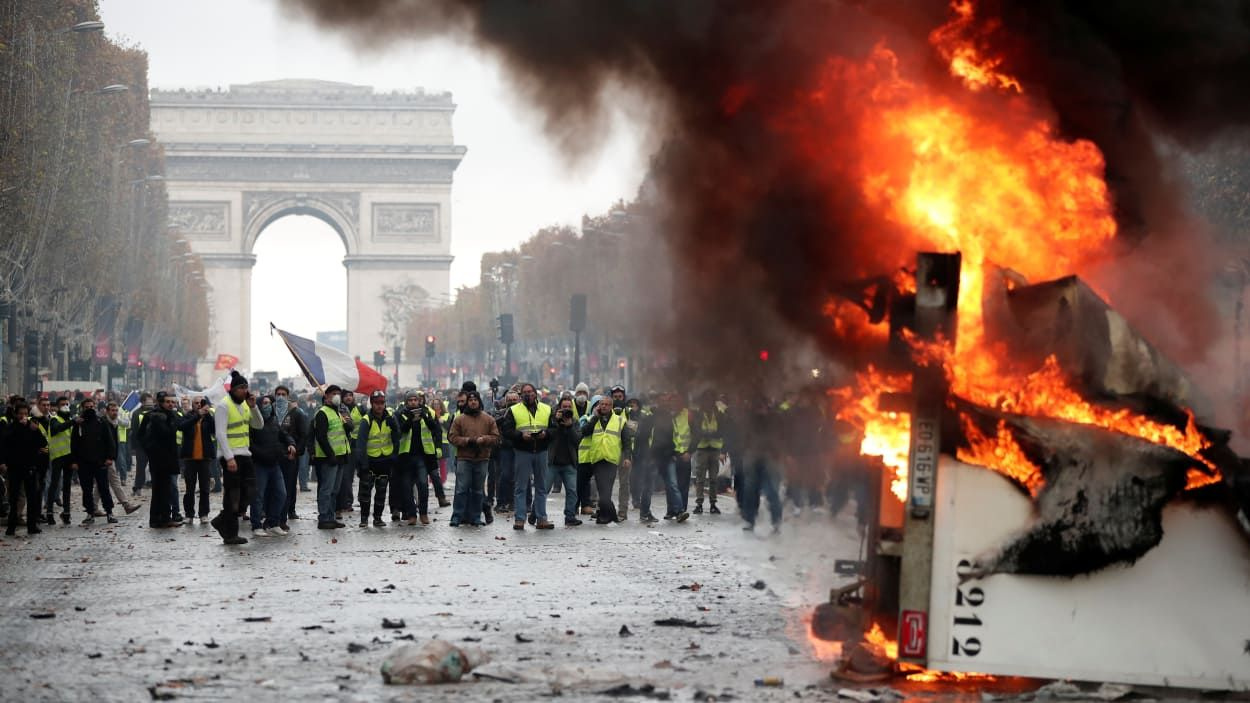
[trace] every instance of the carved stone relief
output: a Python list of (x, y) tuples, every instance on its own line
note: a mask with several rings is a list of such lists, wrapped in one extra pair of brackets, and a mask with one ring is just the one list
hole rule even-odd
[(170, 202), (168, 209), (168, 222), (170, 226), (178, 228), (184, 235), (199, 239), (229, 239), (229, 202), (196, 202), (184, 201), (182, 202)]
[(437, 240), (439, 236), (439, 206), (435, 204), (379, 204), (373, 204), (372, 217), (374, 240), (399, 239)]

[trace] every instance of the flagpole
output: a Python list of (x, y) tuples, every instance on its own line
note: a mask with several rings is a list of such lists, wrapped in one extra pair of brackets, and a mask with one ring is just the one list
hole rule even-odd
[(324, 392), (324, 386), (317, 382), (310, 370), (302, 359), (287, 340), (286, 335), (271, 322), (270, 324), (271, 330), (271, 337), (274, 330), (277, 330), (284, 344), (295, 360), (311, 386)]

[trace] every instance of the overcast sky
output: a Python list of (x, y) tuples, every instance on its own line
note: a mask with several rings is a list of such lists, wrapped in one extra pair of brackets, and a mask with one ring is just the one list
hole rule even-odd
[[(619, 198), (632, 199), (641, 180), (647, 158), (640, 134), (619, 117), (600, 152), (574, 165), (566, 163), (541, 133), (539, 116), (513, 94), (499, 68), (488, 56), (448, 42), (408, 45), (361, 53), (339, 34), (326, 33), (301, 20), (289, 18), (268, 0), (215, 0), (211, 3), (180, 0), (100, 0), (100, 12), (111, 37), (137, 44), (149, 54), (151, 88), (227, 87), (231, 84), (288, 78), (312, 78), (370, 85), (379, 90), (450, 90), (458, 106), (453, 123), (457, 143), (468, 147), (468, 154), (454, 176), (452, 216), (452, 287), (476, 284), (481, 253), (516, 246), (540, 227), (556, 223), (578, 224), (583, 213), (600, 213)], [(269, 321), (310, 337), (318, 330), (342, 329), (345, 324), (345, 298), (335, 306), (292, 306), (281, 282), (294, 272), (321, 280), (330, 275), (344, 281), (342, 244), (330, 228), (312, 217), (287, 217), (273, 224), (257, 242), (253, 314), (253, 370), (277, 369), (288, 375), (297, 371), (285, 348), (266, 334)], [(231, 350), (210, 349), (210, 355)]]

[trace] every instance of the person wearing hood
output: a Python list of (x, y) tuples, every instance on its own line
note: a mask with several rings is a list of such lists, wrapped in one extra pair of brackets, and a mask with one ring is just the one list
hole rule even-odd
[(622, 521), (612, 501), (612, 490), (619, 467), (633, 465), (627, 449), (632, 443), (633, 436), (624, 416), (614, 412), (610, 395), (595, 398), (595, 412), (581, 421), (579, 429), (583, 439), (579, 448), (579, 463), (591, 467), (599, 495), (596, 523), (601, 525)]
[(75, 425), (71, 433), (71, 470), (77, 470), (82, 491), (82, 503), (87, 515), (81, 524), (88, 525), (93, 523), (97, 510), (94, 494), (98, 487), (104, 514), (110, 524), (118, 522), (111, 512), (114, 506), (108, 483), (108, 468), (113, 462), (117, 450), (114, 435), (96, 409), (94, 399), (87, 398), (82, 401), (79, 417), (74, 420)]
[(345, 422), (340, 410), (342, 388), (332, 384), (325, 388), (322, 405), (314, 415), (312, 435), (313, 447), (313, 464), (317, 479), (318, 529), (344, 528), (346, 525), (337, 519), (335, 512), (338, 504), (339, 472), (348, 469), (350, 449)]
[(232, 370), (229, 391), (215, 406), (214, 420), (219, 462), (223, 469), (223, 485), (222, 510), (210, 523), (218, 532), (226, 545), (246, 544), (248, 540), (238, 534), (239, 518), (250, 505), (255, 488), (255, 472), (251, 449), (251, 430), (264, 428), (264, 421), (256, 407), (256, 399), (249, 391), (248, 380), (238, 373)]
[(249, 428), (249, 439), (255, 475), (255, 490), (250, 502), (249, 516), (254, 537), (282, 537), (288, 534), (289, 528), (284, 531), (286, 502), (285, 481), (279, 462), (284, 458), (293, 461), (295, 454), (295, 442), (282, 428), (275, 415), (272, 396), (262, 396), (255, 404), (262, 421), (262, 428)]
[(573, 395), (573, 408), (575, 419), (579, 422), (584, 417), (593, 411), (593, 406), (590, 402), (590, 392), (588, 386), (584, 381), (576, 385)]
[(361, 467), (358, 500), (361, 512), (360, 527), (367, 527), (369, 523), (371, 496), (373, 509), (373, 527), (386, 527), (382, 515), (387, 503), (387, 490), (400, 449), (401, 431), (395, 416), (386, 406), (386, 393), (376, 389), (370, 396), (370, 410), (364, 415), (357, 431), (357, 439), (354, 447), (357, 465)]
[(176, 476), (179, 470), (178, 459), (177, 426), (179, 419), (177, 414), (175, 397), (162, 391), (157, 394), (154, 408), (144, 414), (140, 433), (145, 457), (152, 476), (152, 491), (149, 504), (149, 527), (156, 529), (180, 527), (181, 523), (172, 521), (173, 505), (170, 477)]
[(491, 450), (499, 444), (500, 436), (498, 427), (493, 417), (482, 410), (482, 399), (477, 390), (466, 392), (465, 410), (453, 420), (449, 433), (450, 443), (457, 448), (456, 482), (450, 526), (457, 527), (465, 520), (476, 526), (482, 526), (484, 482), (486, 478)]
[(284, 532), (288, 530), (288, 519), (300, 519), (296, 512), (297, 484), (299, 475), (301, 458), (305, 451), (307, 443), (307, 421), (303, 410), (290, 397), (290, 389), (283, 385), (279, 385), (274, 389), (273, 415), (282, 430), (291, 440), (295, 447), (295, 458), (288, 458), (284, 453), (279, 459), (279, 464), (283, 477), (286, 499), (280, 520), (280, 527)]
[(215, 443), (216, 429), (214, 416), (210, 411), (210, 405), (206, 397), (195, 400), (192, 411), (178, 421), (178, 428), (182, 436), (180, 454), (183, 461), (182, 470), (185, 488), (183, 494), (183, 509), (188, 523), (192, 523), (197, 515), (196, 497), (197, 487), (199, 492), (198, 515), (201, 524), (208, 523), (210, 511), (210, 486), (212, 475), (211, 465), (215, 462), (217, 454)]

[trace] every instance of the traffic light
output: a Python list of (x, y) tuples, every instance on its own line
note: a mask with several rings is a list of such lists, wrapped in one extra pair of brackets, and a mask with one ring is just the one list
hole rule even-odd
[(513, 343), (514, 339), (513, 314), (505, 313), (498, 316), (499, 326), (499, 340), (505, 345)]
[(761, 349), (759, 352), (759, 360), (762, 362), (767, 362), (769, 359), (769, 351), (766, 349)]
[(425, 340), (425, 354), (426, 358), (434, 358), (436, 351), (436, 337), (433, 335), (428, 335)]
[(383, 366), (386, 362), (386, 354), (385, 350), (376, 350), (373, 354), (373, 363), (375, 367)]

